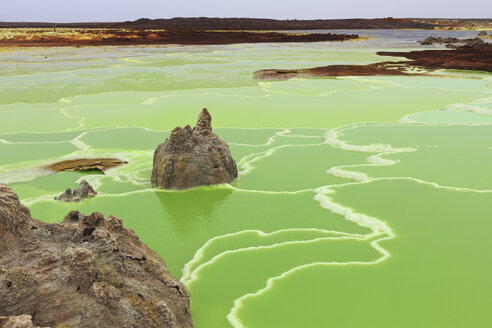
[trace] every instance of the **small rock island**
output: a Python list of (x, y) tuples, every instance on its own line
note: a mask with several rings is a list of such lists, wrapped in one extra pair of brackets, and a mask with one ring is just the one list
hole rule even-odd
[(97, 193), (93, 188), (86, 180), (82, 180), (80, 183), (78, 188), (72, 191), (71, 188), (67, 188), (66, 191), (54, 199), (63, 202), (77, 202), (83, 199), (95, 197)]
[(213, 118), (205, 107), (199, 115), (196, 125), (193, 129), (188, 125), (183, 128), (177, 127), (172, 131), (170, 137), (157, 147), (154, 154), (153, 167), (151, 181), (154, 186), (170, 189), (186, 189), (204, 185), (231, 183), (237, 178), (238, 174), (236, 163), (231, 155), (228, 145), (212, 132), (211, 122)]

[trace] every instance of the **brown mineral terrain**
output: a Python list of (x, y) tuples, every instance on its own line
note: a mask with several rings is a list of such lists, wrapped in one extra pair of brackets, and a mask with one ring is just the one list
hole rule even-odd
[(37, 28), (14, 28), (12, 29), (0, 29), (0, 47), (31, 47), (54, 46), (79, 46), (130, 45), (158, 45), (173, 44), (196, 45), (221, 44), (274, 42), (315, 42), (356, 40), (360, 37), (356, 34), (307, 33), (299, 33), (235, 31), (211, 31), (199, 30), (191, 31), (136, 29), (90, 29), (78, 28), (74, 29), (66, 28), (41, 29)]
[(470, 44), (466, 44), (458, 47), (454, 50), (430, 50), (403, 52), (378, 52), (377, 54), (383, 56), (388, 56), (403, 57), (409, 59), (408, 61), (389, 62), (384, 62), (366, 65), (333, 65), (308, 69), (287, 70), (283, 69), (269, 69), (259, 70), (254, 72), (254, 78), (260, 80), (283, 80), (296, 77), (307, 78), (347, 76), (390, 75), (423, 75), (422, 70), (427, 71), (442, 69), (470, 70), (479, 71), (492, 72), (492, 47), (490, 44), (479, 42), (472, 40)]
[(6, 185), (0, 183), (0, 326), (7, 328), (34, 327), (192, 327), (189, 304), (189, 292), (181, 282), (170, 275), (163, 260), (157, 254), (142, 243), (133, 231), (124, 227), (121, 219), (110, 215), (106, 218), (98, 212), (87, 216), (77, 211), (69, 212), (61, 223), (45, 223), (32, 218), (29, 209), (21, 204), (16, 194)]
[(406, 72), (401, 65), (395, 65), (391, 66), (386, 63), (375, 63), (377, 64), (361, 65), (334, 65), (305, 69), (290, 70), (274, 69), (268, 69), (256, 71), (254, 73), (254, 78), (260, 80), (286, 80), (294, 77), (299, 78), (333, 77), (346, 76), (360, 76), (383, 75), (415, 75), (414, 73)]
[(168, 189), (185, 189), (198, 186), (231, 183), (237, 178), (238, 174), (236, 163), (231, 155), (228, 145), (212, 132), (211, 122), (213, 118), (205, 107), (199, 115), (196, 125), (193, 129), (188, 125), (183, 128), (177, 127), (172, 131), (170, 137), (158, 146), (154, 154), (153, 167), (151, 181), (154, 186), (162, 187)]
[(53, 163), (42, 168), (45, 169), (56, 172), (67, 171), (87, 171), (98, 170), (102, 172), (110, 168), (113, 168), (128, 163), (128, 162), (115, 158), (81, 158), (79, 159), (65, 160)]

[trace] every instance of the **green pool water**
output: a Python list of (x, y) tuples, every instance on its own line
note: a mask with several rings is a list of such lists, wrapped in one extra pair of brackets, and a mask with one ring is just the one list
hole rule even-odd
[[(376, 327), (483, 328), (492, 326), (491, 240), (492, 218), (492, 82), (490, 74), (440, 70), (424, 77), (352, 77), (261, 82), (252, 79), (253, 70), (268, 68), (302, 68), (333, 64), (358, 64), (397, 59), (375, 56), (376, 50), (410, 49), (416, 45), (380, 37), (371, 43), (262, 44), (264, 45), (0, 49), (0, 182), (8, 183), (31, 210), (33, 217), (49, 222), (58, 222), (72, 209), (116, 215), (165, 260), (171, 273), (184, 281), (191, 293), (191, 312), (196, 328), (246, 327)], [(207, 186), (185, 191), (160, 190), (150, 185), (153, 151), (176, 125), (193, 124), (202, 107), (207, 107), (213, 116), (214, 132), (227, 142), (238, 165), (239, 177), (232, 185)], [(71, 172), (48, 174), (38, 167), (57, 160), (85, 156), (119, 157), (130, 163), (102, 174)], [(97, 197), (77, 203), (59, 203), (52, 198), (85, 178), (99, 191)]]

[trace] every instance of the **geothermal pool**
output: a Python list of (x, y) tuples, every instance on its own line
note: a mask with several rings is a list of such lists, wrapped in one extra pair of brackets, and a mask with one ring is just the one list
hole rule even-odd
[[(262, 82), (251, 79), (254, 70), (269, 68), (305, 68), (335, 64), (362, 64), (402, 58), (376, 56), (375, 51), (422, 49), (415, 41), (430, 35), (469, 37), (477, 32), (397, 31), (354, 31), (373, 38), (361, 41), (337, 43), (263, 44), (207, 46), (12, 48), (0, 50), (0, 181), (10, 185), (37, 219), (59, 223), (70, 209), (116, 215), (165, 260), (170, 271), (190, 288), (192, 317), (197, 328), (245, 327), (388, 327), (492, 327), (492, 252), (492, 81), (490, 73), (436, 70), (435, 76), (353, 77)], [(203, 187), (185, 191), (167, 191), (150, 187), (153, 151), (176, 125), (193, 124), (202, 107), (207, 107), (213, 116), (214, 132), (227, 142), (238, 164), (239, 178), (233, 185)], [(47, 175), (37, 167), (60, 159), (99, 156), (117, 157), (130, 163), (101, 174), (68, 172)], [(61, 204), (52, 198), (84, 178), (98, 190), (97, 197), (78, 203)]]

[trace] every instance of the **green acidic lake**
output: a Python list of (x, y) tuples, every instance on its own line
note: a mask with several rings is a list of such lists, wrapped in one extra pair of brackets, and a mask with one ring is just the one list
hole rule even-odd
[[(142, 240), (163, 257), (171, 273), (182, 280), (190, 290), (193, 322), (197, 328), (247, 327), (253, 328), (290, 327), (385, 328), (404, 327), (459, 328), (492, 326), (492, 238), (492, 75), (483, 72), (437, 71), (428, 76), (390, 77), (351, 77), (263, 82), (251, 79), (255, 70), (269, 68), (303, 68), (337, 64), (364, 64), (401, 58), (376, 56), (375, 51), (423, 49), (415, 41), (438, 32), (426, 31), (355, 31), (373, 38), (354, 42), (204, 46), (13, 48), (0, 50), (0, 181), (11, 186), (36, 219), (59, 223), (70, 209), (119, 216)], [(202, 107), (207, 107), (212, 115), (214, 132), (227, 142), (238, 165), (239, 177), (233, 185), (207, 186), (184, 191), (161, 190), (150, 186), (153, 152), (175, 126), (193, 125)], [(74, 172), (48, 174), (39, 167), (57, 160), (100, 156), (122, 158), (130, 163), (102, 174)], [(99, 192), (95, 198), (76, 203), (59, 203), (52, 198), (85, 178)], [(445, 36), (473, 37), (476, 32), (439, 32)]]

